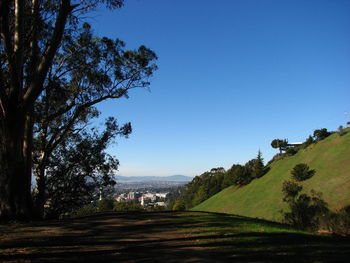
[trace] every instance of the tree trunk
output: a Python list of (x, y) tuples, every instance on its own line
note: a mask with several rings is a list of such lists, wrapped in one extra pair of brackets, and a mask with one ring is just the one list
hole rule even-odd
[(27, 219), (31, 217), (32, 208), (31, 195), (31, 176), (30, 163), (28, 163), (28, 157), (25, 153), (31, 152), (31, 144), (27, 139), (27, 135), (25, 135), (26, 127), (26, 116), (19, 110), (13, 109), (1, 120), (0, 161), (1, 166), (0, 173), (0, 218), (8, 220), (11, 219)]
[(45, 166), (42, 165), (42, 162), (40, 162), (39, 166), (36, 170), (36, 183), (35, 200), (34, 207), (35, 217), (39, 219), (43, 219), (44, 217), (44, 207), (46, 200), (46, 196), (45, 191), (46, 189)]

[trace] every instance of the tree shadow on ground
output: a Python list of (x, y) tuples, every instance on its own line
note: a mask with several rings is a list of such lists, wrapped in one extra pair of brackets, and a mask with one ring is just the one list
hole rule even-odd
[[(0, 240), (1, 251), (0, 262), (81, 262), (85, 261), (96, 262), (260, 262), (347, 262), (350, 257), (350, 239), (344, 237), (322, 236), (299, 232), (288, 232), (284, 225), (260, 220), (222, 214), (191, 212), (156, 212), (152, 213), (108, 213), (70, 220), (42, 222), (0, 228), (5, 235)], [(263, 232), (242, 230), (243, 226), (251, 223), (256, 226), (265, 225), (277, 228), (281, 228), (281, 232)]]

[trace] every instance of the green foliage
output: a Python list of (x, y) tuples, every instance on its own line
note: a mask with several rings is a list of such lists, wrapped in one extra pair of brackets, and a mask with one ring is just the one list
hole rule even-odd
[(113, 211), (120, 212), (128, 212), (141, 211), (145, 209), (140, 205), (142, 204), (130, 202), (116, 202), (114, 206)]
[(183, 201), (181, 200), (177, 200), (174, 205), (173, 204), (172, 210), (178, 211), (182, 211), (185, 210), (185, 205)]
[(300, 182), (303, 181), (304, 181), (310, 178), (315, 174), (315, 170), (310, 170), (309, 166), (307, 164), (301, 163), (302, 164), (297, 164), (292, 170), (291, 172), (292, 176), (293, 179)]
[(323, 221), (324, 226), (326, 227), (328, 231), (338, 234), (343, 235), (350, 235), (350, 206), (346, 206), (338, 212), (336, 213), (329, 213), (325, 219)]
[(98, 210), (94, 206), (90, 205), (86, 205), (86, 206), (81, 207), (75, 210), (71, 215), (71, 217), (82, 217), (92, 215), (96, 213), (97, 213)]
[(298, 151), (296, 148), (289, 148), (286, 150), (286, 154), (289, 156), (295, 155)]
[[(36, 170), (37, 188), (33, 199), (36, 212), (42, 216), (45, 202), (62, 203), (65, 207), (69, 206), (64, 193), (54, 199), (46, 194), (54, 188), (61, 189), (64, 179), (69, 183), (69, 178), (57, 179), (59, 185), (47, 190), (47, 183), (50, 179), (46, 177), (46, 170), (56, 168), (50, 159), (58, 147), (71, 147), (74, 140), (69, 139), (88, 125), (90, 120), (98, 115), (95, 105), (107, 99), (127, 98), (129, 89), (149, 87), (149, 78), (158, 67), (153, 63), (157, 58), (155, 53), (144, 46), (131, 50), (125, 50), (125, 45), (122, 41), (94, 35), (90, 25), (85, 22), (89, 13), (104, 5), (111, 9), (120, 8), (123, 4), (123, 0), (103, 0), (61, 1), (44, 0), (40, 1), (17, 1), (14, 9), (14, 1), (1, 1), (0, 24), (1, 31), (0, 60), (1, 67), (0, 76), (0, 101), (1, 137), (6, 136), (6, 144), (0, 143), (0, 161), (5, 172), (0, 172), (0, 217), (10, 217), (14, 219), (22, 217), (30, 218), (34, 214), (32, 210), (31, 181), (32, 171)], [(79, 172), (73, 181), (86, 183), (85, 179), (79, 178)], [(75, 204), (73, 199), (73, 210), (82, 204)], [(65, 175), (66, 171), (60, 170), (56, 174), (61, 173)], [(18, 145), (18, 149), (14, 149), (13, 145)], [(50, 211), (56, 213), (61, 211)]]
[(98, 210), (99, 212), (103, 212), (112, 211), (114, 209), (116, 201), (113, 199), (108, 198), (100, 200), (98, 202)]
[(264, 165), (261, 151), (259, 149), (258, 154), (256, 159), (254, 159), (254, 163), (252, 169), (252, 178), (259, 178), (265, 174), (266, 172), (265, 167)]
[(237, 164), (238, 165), (233, 165), (227, 174), (232, 178), (232, 185), (242, 186), (245, 185), (249, 184), (252, 180), (252, 170), (253, 164), (256, 162), (252, 161), (250, 161), (244, 166)]
[(280, 152), (281, 154), (282, 152), (282, 150), (287, 146), (288, 142), (288, 140), (284, 139), (275, 139), (271, 142), (271, 146), (274, 148), (279, 148)]
[(325, 128), (321, 128), (323, 129), (318, 129), (314, 131), (313, 135), (316, 141), (320, 141), (324, 139), (330, 135), (331, 133), (327, 131), (327, 129)]
[(311, 230), (317, 230), (319, 226), (320, 219), (324, 214), (328, 212), (327, 203), (317, 195), (313, 194), (310, 196), (305, 194), (301, 194), (292, 200), (288, 201), (289, 207), (291, 211), (284, 213), (284, 218), (285, 222), (294, 226), (300, 229)]
[[(310, 196), (306, 194), (301, 194), (302, 186), (294, 182), (289, 181), (285, 181), (282, 188), (283, 196), (283, 201), (287, 203), (289, 207), (289, 212), (286, 212), (283, 214), (285, 222), (294, 226), (300, 229), (311, 230), (316, 230), (319, 226), (320, 221), (319, 219), (325, 215), (328, 211), (328, 204), (321, 198), (321, 194), (316, 192), (312, 190)], [(291, 172), (293, 179), (298, 182), (304, 181), (310, 178), (315, 174), (315, 170), (309, 170), (308, 165), (304, 164), (297, 164)]]
[(283, 200), (286, 201), (292, 200), (293, 199), (299, 194), (302, 189), (302, 186), (294, 182), (290, 181), (285, 181), (283, 184), (282, 189), (282, 193), (283, 191), (284, 196)]
[(303, 148), (305, 148), (314, 143), (315, 141), (311, 135), (310, 135), (303, 144)]
[(92, 201), (97, 199), (101, 191), (106, 195), (109, 190), (113, 190), (113, 186), (115, 185), (114, 172), (119, 165), (119, 161), (105, 152), (106, 149), (117, 135), (125, 134), (125, 129), (118, 126), (115, 119), (109, 118), (106, 122), (106, 126), (105, 130), (101, 132), (95, 129), (88, 131), (84, 130), (67, 138), (64, 145), (60, 145), (53, 151), (49, 162), (50, 166), (46, 170), (46, 198), (50, 201), (50, 205), (46, 207), (45, 211), (46, 217), (52, 218), (56, 218), (65, 213), (69, 213), (82, 206), (88, 204)]
[(185, 208), (187, 209), (197, 205), (219, 192), (225, 188), (232, 185), (241, 186), (249, 184), (253, 179), (259, 178), (265, 174), (268, 170), (264, 165), (262, 155), (260, 151), (259, 151), (257, 156), (258, 157), (249, 161), (243, 166), (239, 164), (233, 165), (229, 170), (225, 171), (225, 169), (221, 167), (211, 169), (211, 171), (203, 173), (203, 174), (194, 178), (191, 182), (187, 184), (184, 190), (183, 190), (179, 199), (185, 204)]

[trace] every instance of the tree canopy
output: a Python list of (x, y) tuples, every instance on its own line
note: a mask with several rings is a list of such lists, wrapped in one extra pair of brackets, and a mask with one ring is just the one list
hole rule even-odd
[(288, 142), (288, 140), (284, 139), (275, 139), (271, 142), (271, 146), (274, 148), (278, 148), (280, 151), (281, 154), (282, 152), (282, 150), (287, 146)]
[[(82, 1), (64, 0), (57, 1), (43, 0), (5, 0), (0, 3), (0, 143), (0, 217), (9, 219), (28, 218), (33, 217), (31, 187), (32, 172), (34, 168), (38, 183), (36, 197), (36, 205), (42, 207), (45, 201), (46, 181), (46, 173), (48, 166), (54, 160), (55, 151), (63, 145), (78, 145), (94, 133), (86, 134), (85, 138), (77, 139), (80, 131), (85, 131), (90, 119), (99, 116), (93, 105), (105, 100), (128, 97), (130, 88), (147, 88), (150, 84), (148, 79), (158, 67), (153, 63), (157, 58), (153, 51), (143, 46), (133, 50), (127, 50), (123, 41), (110, 39), (105, 37), (99, 38), (95, 36), (89, 24), (85, 23), (84, 17), (100, 5), (105, 5), (109, 8), (120, 8), (123, 4), (123, 0), (86, 0)], [(127, 124), (116, 129), (122, 134), (131, 125)], [(99, 136), (95, 134), (94, 141), (99, 141)]]

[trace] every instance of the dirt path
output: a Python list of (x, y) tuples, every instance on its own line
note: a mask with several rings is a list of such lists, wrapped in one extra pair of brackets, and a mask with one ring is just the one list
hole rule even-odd
[(71, 220), (13, 225), (0, 228), (1, 233), (0, 242), (0, 261), (5, 262), (106, 262), (213, 262), (211, 252), (198, 246), (197, 241), (191, 235), (191, 222), (181, 223), (181, 232), (177, 230), (176, 223), (181, 215), (174, 213), (151, 213), (147, 214), (108, 214)]
[(273, 262), (277, 263), (284, 262), (349, 262), (350, 254), (350, 238), (325, 235), (318, 235), (294, 230), (280, 224), (257, 219), (222, 214), (191, 212), (164, 212), (144, 213), (140, 212), (131, 214), (110, 213), (97, 215), (83, 218), (60, 221), (50, 221), (21, 224), (4, 225), (0, 226), (0, 262), (139, 262), (165, 263), (180, 262)]

